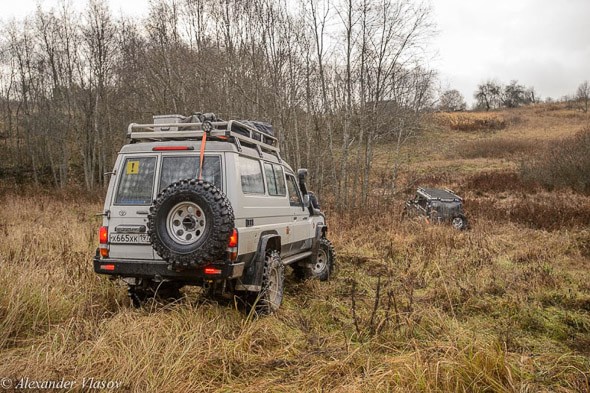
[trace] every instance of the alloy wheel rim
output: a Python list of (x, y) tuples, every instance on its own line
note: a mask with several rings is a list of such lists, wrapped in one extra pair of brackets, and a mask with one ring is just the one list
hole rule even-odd
[(174, 206), (170, 211), (166, 220), (166, 225), (167, 231), (170, 236), (176, 243), (184, 245), (191, 245), (197, 242), (204, 234), (207, 223), (204, 212), (196, 203), (188, 201), (183, 201)]
[(320, 249), (315, 263), (313, 264), (312, 271), (315, 274), (319, 274), (323, 272), (324, 271), (327, 264), (328, 257), (326, 252), (324, 249)]

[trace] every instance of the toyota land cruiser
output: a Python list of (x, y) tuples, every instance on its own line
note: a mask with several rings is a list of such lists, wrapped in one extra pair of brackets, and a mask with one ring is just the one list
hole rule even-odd
[(328, 279), (334, 269), (335, 252), (327, 236), (327, 227), (324, 214), (311, 203), (305, 182), (307, 171), (301, 168), (297, 173), (283, 160), (269, 124), (237, 120), (221, 121), (212, 114), (198, 114), (187, 117), (177, 115), (155, 116), (153, 124), (129, 124), (128, 132), (129, 143), (123, 146), (114, 165), (105, 200), (102, 225), (99, 232), (99, 247), (94, 258), (94, 272), (120, 278), (126, 282), (133, 305), (139, 306), (147, 297), (156, 295), (176, 297), (180, 288), (186, 285), (202, 286), (214, 297), (236, 298), (259, 314), (268, 314), (277, 310), (282, 302), (285, 265), (291, 265), (297, 277)]

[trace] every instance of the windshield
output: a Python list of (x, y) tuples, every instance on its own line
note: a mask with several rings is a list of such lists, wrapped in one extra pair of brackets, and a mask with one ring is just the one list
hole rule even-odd
[(452, 217), (462, 213), (462, 204), (459, 202), (452, 202), (432, 201), (432, 207), (440, 216), (445, 217)]

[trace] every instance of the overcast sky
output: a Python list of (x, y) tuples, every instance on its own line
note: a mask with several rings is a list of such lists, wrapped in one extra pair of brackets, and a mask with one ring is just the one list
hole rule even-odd
[(433, 4), (435, 9), (434, 19), (438, 25), (439, 34), (434, 43), (438, 51), (438, 58), (434, 64), (440, 70), (442, 87), (458, 88), (469, 101), (478, 83), (490, 78), (506, 83), (514, 79), (529, 86), (533, 86), (543, 98), (550, 96), (555, 98), (574, 93), (580, 83), (585, 80), (590, 80), (590, 0), (434, 0)]
[[(438, 27), (438, 36), (432, 41), (432, 49), (438, 54), (431, 65), (439, 70), (442, 88), (457, 88), (470, 103), (477, 84), (488, 79), (495, 79), (505, 84), (514, 79), (528, 86), (534, 86), (543, 99), (548, 96), (555, 98), (574, 93), (578, 85), (585, 80), (590, 80), (590, 0), (432, 0), (434, 11), (433, 18)], [(1, 19), (20, 18), (34, 12), (37, 0), (2, 0)], [(147, 14), (148, 0), (108, 0), (115, 14), (142, 16)], [(57, 4), (59, 0), (43, 0), (44, 7), (48, 8)], [(72, 0), (76, 7), (83, 8), (87, 0)]]

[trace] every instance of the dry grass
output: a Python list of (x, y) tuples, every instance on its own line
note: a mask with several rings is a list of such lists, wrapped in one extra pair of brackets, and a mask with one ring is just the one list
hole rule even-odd
[(506, 128), (510, 121), (500, 114), (492, 113), (470, 112), (460, 113), (454, 112), (456, 113), (438, 113), (434, 115), (435, 121), (441, 126), (450, 128), (452, 130), (466, 132), (475, 132), (482, 131), (486, 132), (502, 130)]
[[(123, 286), (93, 273), (90, 262), (95, 248), (101, 194), (89, 197), (82, 193), (2, 190), (0, 200), (4, 208), (0, 226), (0, 378), (75, 379), (80, 384), (84, 378), (121, 381), (127, 391), (243, 391), (247, 392), (306, 391), (494, 392), (531, 391), (590, 392), (590, 230), (590, 198), (567, 191), (545, 191), (537, 184), (524, 182), (517, 173), (519, 160), (538, 145), (529, 142), (558, 139), (582, 129), (585, 119), (567, 114), (567, 109), (536, 107), (489, 114), (464, 114), (477, 117), (497, 116), (507, 125), (503, 130), (457, 131), (440, 126), (403, 152), (412, 158), (399, 178), (404, 184), (449, 187), (464, 195), (472, 230), (459, 233), (450, 228), (400, 220), (403, 201), (378, 191), (371, 194), (370, 207), (344, 216), (329, 212), (330, 235), (339, 255), (336, 275), (327, 284), (314, 281), (298, 283), (288, 274), (284, 304), (276, 315), (259, 319), (248, 318), (231, 305), (216, 304), (202, 297), (198, 289), (185, 290), (185, 297), (177, 303), (153, 303), (141, 310), (131, 309)], [(383, 146), (374, 165), (388, 177), (390, 153)], [(329, 197), (322, 204), (330, 211)], [(378, 186), (383, 179), (371, 179)]]
[(528, 141), (516, 139), (494, 138), (492, 139), (483, 139), (467, 142), (459, 149), (455, 153), (458, 157), (466, 159), (481, 158), (508, 158), (533, 152), (537, 148), (539, 143), (535, 141)]
[(340, 255), (337, 275), (328, 284), (312, 281), (298, 283), (288, 276), (285, 304), (275, 316), (251, 320), (229, 305), (217, 305), (202, 298), (199, 291), (187, 291), (184, 299), (176, 304), (154, 304), (140, 311), (129, 307), (124, 288), (92, 272), (90, 260), (96, 241), (97, 220), (92, 214), (100, 209), (98, 202), (65, 200), (51, 195), (27, 196), (5, 193), (3, 199), (0, 287), (0, 376), (37, 379), (72, 379), (95, 378), (121, 381), (129, 391), (441, 391), (536, 391), (540, 390), (589, 391), (590, 295), (590, 275), (585, 267), (590, 242), (587, 230), (557, 229), (550, 234), (511, 222), (493, 224), (484, 216), (471, 232), (459, 233), (447, 228), (399, 221), (399, 204), (394, 207), (391, 215), (372, 214), (366, 217), (331, 217), (332, 236)]

